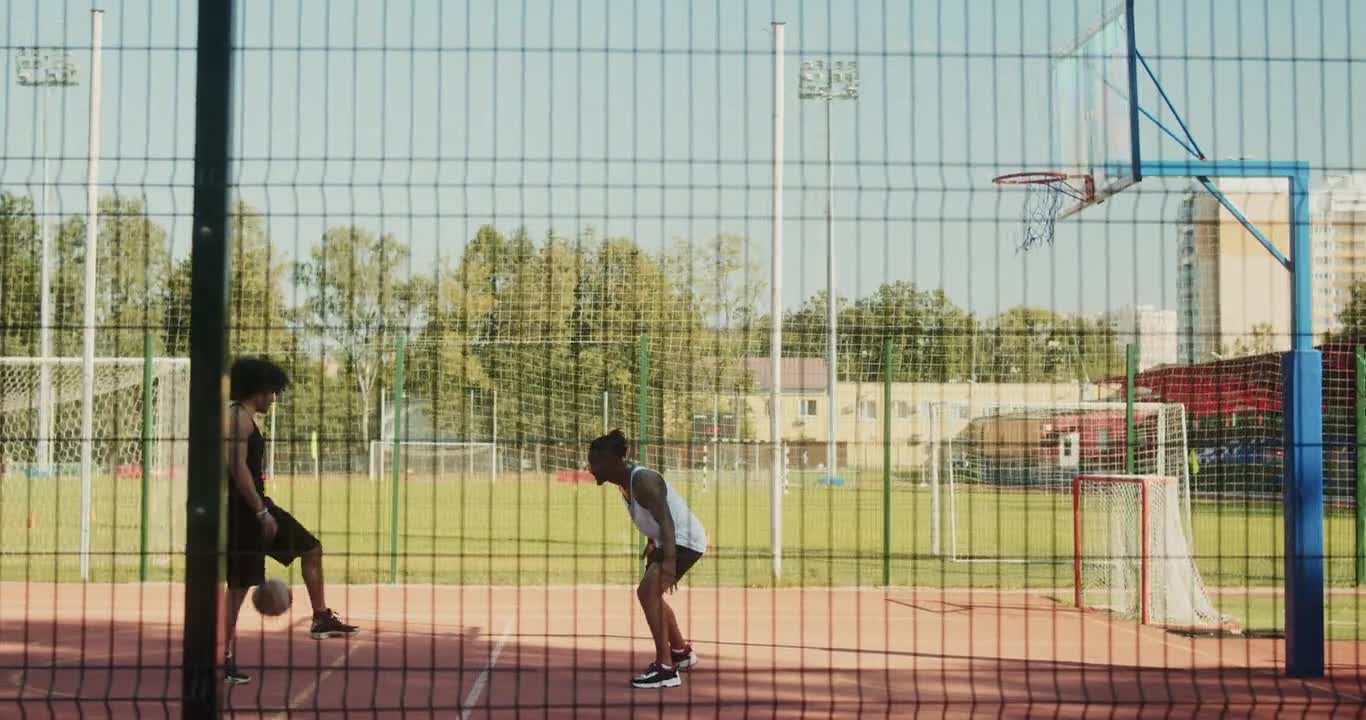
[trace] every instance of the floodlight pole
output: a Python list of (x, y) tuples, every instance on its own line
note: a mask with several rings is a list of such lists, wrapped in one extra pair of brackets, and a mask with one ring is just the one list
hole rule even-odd
[[(833, 209), (834, 195), (833, 191), (832, 118), (832, 103), (828, 97), (824, 104), (826, 117), (826, 156), (827, 184), (826, 223), (827, 299), (827, 382), (829, 411), (827, 415), (828, 427), (827, 452), (829, 475), (832, 480), (837, 476), (838, 456), (837, 417), (838, 413), (837, 392), (838, 355), (837, 336), (837, 313), (835, 271), (835, 255), (833, 233)], [(855, 401), (855, 421), (857, 421), (857, 395)]]
[(40, 316), (39, 321), (39, 356), (45, 360), (39, 363), (38, 428), (35, 457), (35, 465), (45, 470), (51, 469), (52, 407), (51, 369), (46, 359), (51, 357), (51, 292), (50, 234), (48, 223), (50, 181), (48, 135), (46, 119), (49, 96), (51, 87), (67, 87), (76, 85), (77, 70), (67, 51), (42, 53), (36, 47), (19, 49), (16, 54), (16, 79), (19, 86), (37, 88), (39, 95), (39, 112), (38, 121), (41, 148), (42, 184), (39, 217), (40, 244), (39, 279)]
[(799, 98), (825, 100), (826, 116), (826, 153), (827, 187), (826, 225), (827, 245), (827, 368), (828, 412), (827, 465), (831, 479), (836, 476), (838, 467), (837, 450), (837, 418), (838, 414), (837, 393), (838, 354), (837, 337), (837, 308), (835, 282), (835, 253), (833, 233), (833, 165), (832, 102), (838, 99), (857, 99), (859, 92), (858, 66), (856, 61), (837, 61), (827, 70), (825, 62), (820, 60), (807, 60), (802, 63), (799, 86)]
[(90, 110), (88, 146), (86, 242), (84, 268), (84, 308), (80, 468), (82, 492), (81, 575), (83, 580), (90, 580), (91, 514), (93, 503), (93, 397), (94, 393), (95, 305), (97, 277), (98, 198), (97, 189), (101, 118), (100, 95), (103, 10), (91, 10), (91, 59)]
[[(773, 578), (780, 578), (782, 567), (782, 535), (783, 475), (781, 469), (781, 421), (783, 305), (782, 301), (783, 257), (783, 174), (785, 131), (784, 98), (784, 80), (785, 23), (775, 20), (771, 25), (773, 37), (772, 118), (773, 145), (772, 176), (773, 185), (772, 212), (770, 315), (770, 383), (769, 414), (770, 456), (770, 525)], [(737, 406), (737, 435), (741, 425)]]

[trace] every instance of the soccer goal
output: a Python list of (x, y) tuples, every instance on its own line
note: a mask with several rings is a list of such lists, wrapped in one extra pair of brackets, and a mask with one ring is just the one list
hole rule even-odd
[(1187, 524), (1183, 517), (1181, 481), (1177, 477), (1157, 475), (1082, 475), (1072, 480), (1074, 601), (1079, 609), (1104, 610), (1148, 624), (1194, 629), (1233, 629), (1232, 620), (1219, 614), (1208, 595), (1195, 560)]
[(498, 449), (496, 443), (480, 442), (421, 441), (389, 441), (371, 441), (369, 459), (369, 474), (371, 481), (377, 482), (390, 478), (394, 468), (395, 450), (397, 446), (398, 469), (403, 480), (487, 479), (491, 482), (498, 481)]
[(75, 554), (77, 548), (64, 545), (78, 537), (96, 539), (93, 545), (83, 540), (80, 555), (119, 563), (149, 557), (159, 566), (170, 565), (171, 557), (183, 548), (190, 368), (188, 359), (96, 358), (93, 362), (92, 408), (93, 431), (90, 443), (90, 488), (82, 488), (82, 358), (0, 358), (0, 479), (11, 489), (23, 482), (24, 492), (9, 497), (27, 497), (25, 521), (37, 543), (50, 536), (57, 552)]
[(942, 401), (930, 404), (929, 478), (931, 552), (959, 562), (1063, 563), (1071, 537), (1070, 493), (1075, 476), (1132, 473), (1177, 477), (1177, 496), (1184, 516), (1189, 523), (1189, 484), (1186, 468), (1186, 433), (1184, 409), (1180, 404), (1135, 403), (1131, 437), (1126, 405), (1122, 402), (1038, 403), (994, 401)]

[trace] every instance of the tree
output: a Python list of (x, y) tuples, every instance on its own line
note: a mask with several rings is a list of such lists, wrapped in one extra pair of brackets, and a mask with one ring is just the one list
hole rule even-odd
[(712, 327), (733, 328), (756, 315), (760, 296), (766, 286), (760, 278), (758, 264), (745, 258), (746, 239), (737, 235), (721, 234), (700, 242), (676, 239), (665, 258), (665, 267), (677, 297)]
[(460, 284), (458, 271), (443, 263), (435, 268), (427, 320), (407, 345), (407, 369), (405, 377), (405, 392), (410, 407), (424, 406), (435, 431), (451, 433), (468, 438), (474, 437), (473, 429), (466, 426), (469, 413), (442, 411), (450, 398), (461, 399), (464, 391), (474, 388), (491, 388), (477, 358), (471, 351), (469, 336), (471, 325), (463, 316), (468, 300)]
[(1366, 336), (1366, 282), (1359, 280), (1353, 282), (1349, 288), (1349, 299), (1345, 306), (1339, 311), (1337, 320), (1341, 328), (1333, 335), (1332, 339), (1345, 340)]
[(192, 285), (192, 257), (186, 257), (174, 263), (173, 268), (167, 279), (164, 296), (163, 336), (165, 340), (164, 354), (173, 357), (188, 357), (190, 350), (191, 331)]
[[(893, 281), (882, 285), (870, 295), (850, 303), (841, 301), (838, 308), (839, 380), (874, 382), (883, 379), (883, 341), (893, 341), (895, 382), (1037, 382), (1088, 381), (1123, 369), (1123, 356), (1112, 327), (1103, 318), (1091, 319), (1040, 308), (1017, 306), (984, 321), (954, 303), (942, 289), (922, 290), (909, 281)], [(827, 316), (824, 290), (815, 292), (796, 310), (786, 313), (784, 321), (784, 354), (790, 357), (826, 357)], [(751, 327), (752, 346), (760, 356), (768, 352), (768, 317), (760, 316)]]
[(6, 192), (0, 194), (0, 355), (9, 356), (36, 355), (39, 347), (38, 336), (38, 320), (40, 316), (39, 282), (40, 242), (32, 198)]
[(752, 384), (744, 359), (768, 352), (767, 322), (757, 322), (760, 298), (766, 285), (761, 278), (759, 265), (746, 257), (747, 238), (723, 233), (700, 241), (676, 239), (665, 256), (664, 268), (674, 296), (673, 312), (678, 313), (683, 323), (664, 327), (661, 334), (675, 345), (663, 349), (669, 354), (652, 353), (652, 365), (664, 360), (676, 365), (672, 396), (681, 400), (666, 410), (666, 426), (680, 437), (691, 434), (694, 416), (710, 417), (716, 410), (716, 397), (750, 392)]
[(980, 335), (986, 337), (975, 346), (979, 380), (994, 382), (1039, 382), (1084, 381), (1122, 366), (1114, 333), (1102, 319), (1093, 321), (1043, 308), (1017, 306), (987, 321)]
[(1126, 364), (1125, 350), (1120, 343), (1119, 334), (1108, 318), (1100, 317), (1089, 321), (1080, 317), (1074, 317), (1069, 320), (1072, 327), (1070, 331), (1082, 366), (1083, 380), (1088, 380), (1113, 376), (1124, 371)]
[(286, 255), (272, 243), (267, 230), (264, 216), (247, 202), (239, 200), (234, 206), (230, 222), (232, 242), (231, 317), (234, 346), (252, 352), (280, 353), (290, 345), (289, 309), (285, 301), (282, 281), (288, 276), (290, 264)]
[[(828, 316), (827, 301), (828, 293), (820, 289), (806, 299), (796, 310), (785, 313), (783, 323), (783, 352), (785, 356), (825, 358), (827, 354), (828, 334)], [(837, 296), (836, 301), (837, 323), (846, 306), (845, 302)]]
[[(489, 369), (515, 362), (535, 350), (521, 343), (537, 338), (537, 330), (528, 327), (539, 306), (536, 298), (526, 294), (536, 287), (536, 249), (523, 229), (506, 236), (489, 224), (478, 228), (453, 268), (444, 263), (434, 271), (431, 307), (426, 321), (410, 351), (409, 393), (414, 402), (427, 404), (434, 429), (471, 438), (491, 432), (491, 394), (501, 388)], [(515, 383), (509, 383), (498, 403), (508, 408)], [(478, 406), (472, 410), (467, 403), (473, 391)], [(504, 437), (512, 431), (508, 424), (498, 428)]]
[[(630, 238), (599, 238), (590, 226), (569, 237), (550, 231), (537, 243), (522, 228), (506, 233), (485, 225), (471, 239), (455, 266), (438, 269), (432, 294), (436, 301), (413, 350), (409, 387), (433, 407), (433, 421), (442, 431), (475, 437), (487, 431), (487, 395), (498, 391), (499, 436), (535, 440), (549, 438), (572, 439), (601, 430), (604, 392), (610, 402), (609, 422), (626, 427), (635, 426), (640, 368), (637, 343), (643, 334), (651, 339), (651, 425), (675, 436), (686, 429), (693, 413), (712, 409), (712, 396), (721, 388), (738, 390), (744, 386), (743, 360), (748, 349), (746, 336), (731, 326), (751, 322), (758, 290), (743, 283), (753, 270), (743, 263), (743, 240), (729, 235), (711, 239), (697, 247), (678, 241), (663, 255), (646, 252)], [(467, 413), (465, 403), (472, 392), (479, 407)]]
[[(144, 335), (151, 332), (157, 343), (154, 353), (162, 350), (168, 280), (173, 270), (166, 231), (146, 214), (144, 199), (115, 193), (100, 198), (97, 207), (97, 282), (95, 294), (96, 355), (138, 357), (143, 354)], [(86, 237), (86, 220), (83, 215), (66, 219), (59, 225), (56, 235), (52, 292), (54, 332), (53, 337), (54, 353), (58, 355), (80, 355), (83, 344)]]
[(370, 441), (369, 417), (374, 405), (374, 388), (382, 370), (389, 365), (398, 336), (421, 324), (424, 308), (419, 300), (429, 285), (420, 279), (400, 275), (409, 265), (409, 249), (389, 233), (378, 235), (359, 227), (346, 226), (329, 228), (310, 249), (307, 258), (295, 264), (295, 282), (304, 298), (297, 310), (297, 319), (307, 333), (307, 344), (314, 345), (321, 354), (341, 357), (359, 396), (360, 438)]
[[(234, 204), (230, 223), (231, 265), (229, 282), (230, 294), (230, 322), (233, 349), (241, 353), (264, 353), (279, 355), (291, 348), (290, 311), (286, 304), (283, 283), (288, 274), (290, 265), (284, 253), (273, 244), (268, 234), (264, 216), (248, 202), (239, 199)], [(188, 356), (189, 350), (192, 268), (190, 256), (176, 262), (168, 278), (165, 290), (164, 335), (166, 339), (165, 353), (172, 356)]]
[[(1236, 339), (1226, 353), (1227, 357), (1236, 357), (1265, 354), (1275, 351), (1275, 336), (1274, 327), (1269, 323), (1257, 323), (1251, 326), (1248, 336)], [(1350, 303), (1348, 309), (1343, 312), (1350, 311)]]
[[(698, 351), (706, 336), (702, 321), (667, 273), (666, 260), (643, 251), (632, 239), (618, 237), (596, 242), (590, 228), (578, 240), (582, 261), (574, 289), (574, 302), (570, 320), (573, 330), (571, 342), (558, 346), (546, 359), (555, 376), (571, 376), (578, 393), (573, 399), (574, 415), (564, 420), (565, 437), (576, 437), (582, 427), (597, 428), (600, 424), (600, 401), (604, 390), (616, 399), (636, 398), (642, 370), (637, 351), (639, 339), (643, 334), (651, 338), (651, 393), (657, 397), (650, 405), (651, 427), (673, 433), (678, 427), (665, 428), (665, 417), (658, 393), (672, 380), (679, 389), (697, 384)], [(615, 417), (628, 427), (640, 421), (635, 403), (620, 403)], [(554, 429), (561, 420), (547, 418)], [(687, 411), (675, 406), (676, 415)]]
[(903, 382), (955, 382), (969, 379), (972, 372), (972, 342), (976, 322), (971, 315), (954, 304), (942, 290), (921, 290), (908, 280), (882, 284), (870, 297), (856, 301), (853, 308), (841, 316), (841, 358), (848, 357), (847, 363), (842, 361), (846, 379), (880, 380), (883, 376), (882, 346), (884, 339), (892, 339), (895, 360), (894, 379)]

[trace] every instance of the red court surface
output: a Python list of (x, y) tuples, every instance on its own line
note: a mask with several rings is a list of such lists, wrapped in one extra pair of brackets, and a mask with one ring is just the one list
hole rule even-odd
[[(309, 639), (305, 593), (296, 587), (293, 614), (270, 620), (244, 609), (237, 655), (254, 682), (226, 692), (231, 717), (521, 717), (1059, 717), (1356, 717), (1364, 714), (1363, 642), (1334, 642), (1329, 649), (1329, 675), (1311, 682), (1280, 677), (1282, 640), (1191, 638), (1071, 609), (1047, 593), (985, 591), (703, 588), (682, 590), (669, 599), (702, 661), (679, 688), (660, 691), (632, 690), (628, 680), (653, 658), (649, 636), (631, 587), (519, 587), (342, 586), (332, 588), (329, 603), (363, 631), (350, 641)], [(1, 583), (0, 596), (0, 717), (179, 717), (181, 588), (175, 585), (66, 585)]]

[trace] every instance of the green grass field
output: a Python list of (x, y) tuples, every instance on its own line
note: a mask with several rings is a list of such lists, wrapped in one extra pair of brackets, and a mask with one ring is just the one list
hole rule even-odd
[[(961, 558), (1003, 558), (1035, 564), (1042, 558), (1058, 558), (1070, 564), (1073, 550), (1072, 502), (1070, 495), (1014, 492), (984, 489), (962, 494), (953, 509), (957, 519), (957, 556)], [(1283, 518), (1280, 504), (1197, 500), (1191, 506), (1192, 546), (1203, 578), (1209, 587), (1278, 586), (1283, 578)], [(1349, 508), (1330, 508), (1325, 518), (1325, 545), (1328, 557), (1327, 574), (1329, 585), (1346, 586), (1355, 583), (1354, 554), (1354, 511)]]
[[(271, 495), (323, 539), (331, 583), (555, 584), (625, 584), (637, 579), (639, 540), (614, 488), (527, 475), (464, 481), (412, 480), (401, 485), (397, 553), (391, 541), (392, 485), (359, 476), (285, 477), (271, 483)], [(713, 549), (689, 576), (692, 585), (771, 586), (880, 586), (883, 556), (881, 479), (874, 476), (851, 487), (795, 486), (784, 496), (782, 578), (773, 581), (768, 487), (761, 482), (716, 484), (704, 492), (698, 484), (678, 483), (708, 529)], [(931, 554), (930, 493), (910, 482), (897, 482), (892, 495), (891, 581), (894, 586), (1056, 589), (1072, 585), (1072, 515), (1068, 496), (979, 491), (958, 496), (957, 561)], [(7, 478), (0, 485), (0, 580), (73, 581), (79, 578), (79, 482), (74, 479), (31, 481)], [(1280, 507), (1198, 503), (1192, 508), (1197, 562), (1210, 588), (1277, 588), (1282, 578)], [(96, 581), (134, 581), (138, 576), (140, 482), (102, 478), (95, 486), (92, 569)], [(1329, 586), (1344, 587), (1354, 584), (1353, 514), (1334, 510), (1327, 519)], [(174, 548), (168, 523), (179, 504), (162, 491), (153, 510), (154, 547)], [(168, 552), (151, 564), (150, 579), (179, 579), (184, 560)], [(1275, 600), (1257, 597), (1245, 609), (1271, 624)], [(1356, 601), (1331, 611), (1356, 620)], [(962, 561), (970, 558), (1005, 558), (1013, 561)]]

